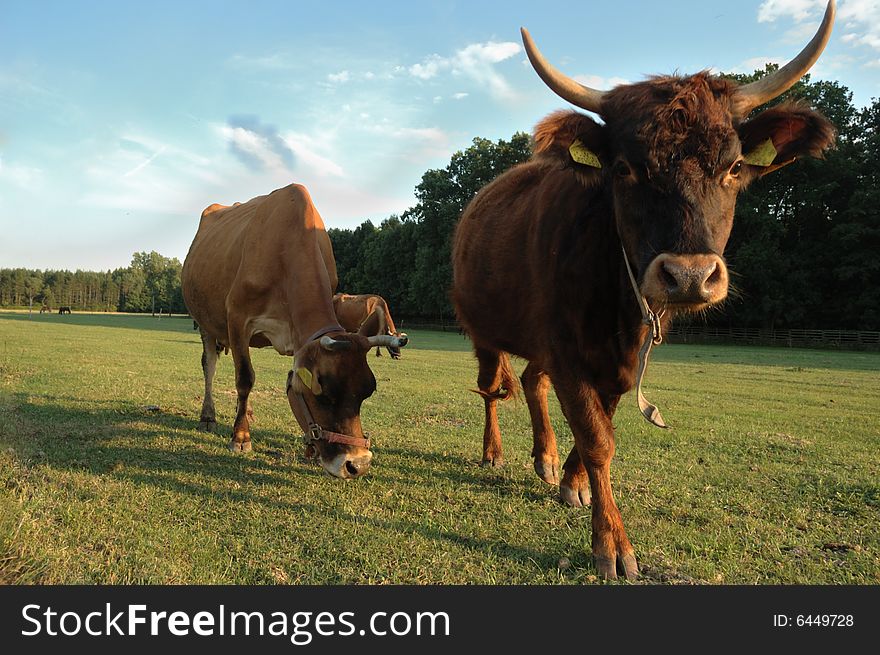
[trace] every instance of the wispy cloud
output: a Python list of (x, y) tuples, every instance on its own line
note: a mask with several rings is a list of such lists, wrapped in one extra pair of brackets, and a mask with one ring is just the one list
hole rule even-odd
[(513, 98), (515, 94), (505, 78), (496, 70), (495, 65), (512, 57), (521, 51), (521, 46), (514, 42), (491, 42), (471, 44), (455, 52), (452, 56), (444, 57), (437, 54), (432, 54), (421, 61), (408, 67), (407, 71), (411, 76), (424, 81), (430, 80), (445, 72), (467, 77), (481, 86), (487, 88), (493, 97), (504, 100)]
[(621, 85), (628, 84), (629, 80), (619, 77), (604, 77), (593, 75), (585, 75), (582, 74), (573, 76), (574, 80), (582, 84), (598, 90), (608, 90)]
[(347, 70), (343, 70), (339, 72), (327, 75), (327, 79), (332, 83), (337, 83), (339, 84), (348, 82), (351, 78), (351, 73)]
[(305, 168), (322, 177), (345, 177), (344, 169), (329, 156), (323, 154), (319, 154), (319, 150), (326, 149), (328, 145), (326, 139), (317, 139), (306, 134), (290, 132), (283, 137), (286, 144), (296, 156), (299, 163)]
[[(880, 51), (880, 2), (876, 0), (840, 0), (837, 21), (837, 30), (843, 28), (846, 32), (841, 40), (845, 43)], [(804, 25), (811, 21), (818, 21), (826, 5), (826, 0), (765, 0), (758, 9), (758, 22), (773, 22), (781, 18), (792, 18), (797, 24), (794, 29), (802, 33), (794, 36), (805, 36), (814, 29), (815, 25)]]
[(826, 0), (765, 0), (759, 8), (758, 13), (758, 22), (772, 22), (782, 17), (792, 17), (796, 22), (801, 22), (811, 17), (814, 12), (826, 6)]
[(161, 147), (133, 168), (123, 174), (123, 177), (129, 177), (138, 173), (155, 160), (159, 156), (167, 150), (167, 146), (163, 145)]
[(730, 70), (720, 71), (726, 73), (751, 74), (758, 70), (763, 71), (767, 63), (778, 64), (782, 64), (786, 63), (781, 58), (766, 56), (753, 57), (743, 61), (736, 65)]
[(270, 55), (256, 56), (252, 56), (240, 54), (235, 54), (227, 59), (227, 65), (234, 69), (250, 69), (267, 70), (269, 71), (290, 69), (294, 67), (289, 56), (281, 53), (275, 53)]
[(227, 140), (231, 151), (244, 165), (253, 170), (283, 170), (292, 168), (294, 164), (294, 153), (274, 126), (261, 123), (257, 116), (232, 116), (221, 130), (223, 135)]
[(35, 191), (39, 189), (43, 186), (44, 178), (44, 173), (42, 169), (22, 164), (5, 162), (0, 156), (0, 182), (7, 182), (18, 188), (28, 191)]

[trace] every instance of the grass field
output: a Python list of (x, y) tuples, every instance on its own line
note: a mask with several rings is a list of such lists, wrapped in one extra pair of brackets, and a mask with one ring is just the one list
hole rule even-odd
[[(479, 468), (483, 413), (481, 400), (471, 392), (477, 371), (467, 342), (459, 335), (413, 331), (402, 361), (370, 356), (379, 391), (363, 405), (363, 422), (374, 443), (374, 467), (365, 479), (349, 482), (333, 479), (307, 460), (283, 391), (290, 360), (270, 350), (255, 351), (254, 454), (234, 455), (226, 449), (235, 403), (231, 358), (221, 358), (215, 389), (220, 435), (196, 431), (201, 399), (200, 342), (189, 320), (115, 315), (32, 316), (0, 312), (0, 583), (398, 583), (561, 584), (598, 582), (590, 558), (589, 511), (568, 508), (531, 472), (529, 415), (524, 403), (507, 403), (499, 409), (507, 466), (497, 470)], [(644, 389), (674, 429), (662, 432), (640, 420), (633, 397), (624, 397), (617, 415), (618, 448), (612, 472), (618, 502), (647, 583), (828, 584), (880, 582), (880, 354), (733, 347), (664, 345), (655, 351)], [(550, 406), (563, 458), (573, 442), (554, 398)]]

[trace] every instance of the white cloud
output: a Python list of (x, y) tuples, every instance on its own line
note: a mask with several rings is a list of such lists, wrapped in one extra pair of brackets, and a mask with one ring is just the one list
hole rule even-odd
[(469, 94), (465, 92), (458, 92), (460, 93), (456, 93), (451, 97), (456, 100), (460, 100), (465, 98), (469, 96)]
[[(837, 29), (845, 29), (846, 33), (840, 40), (845, 43), (880, 50), (880, 0), (840, 0), (837, 17)], [(800, 35), (809, 38), (809, 32), (813, 32), (817, 23), (808, 30), (803, 24), (820, 18), (827, 3), (823, 0), (767, 0), (759, 7), (758, 16), (759, 22), (772, 22), (780, 18), (790, 17), (799, 25), (795, 27), (805, 33)]]
[(451, 66), (451, 60), (443, 58), (436, 54), (428, 56), (422, 63), (411, 65), (408, 70), (411, 75), (420, 79), (425, 80), (433, 78), (442, 70), (448, 70)]
[(337, 73), (327, 75), (327, 79), (332, 83), (340, 83), (340, 84), (348, 82), (351, 78), (351, 73), (347, 70), (343, 70)]
[(772, 22), (782, 17), (791, 17), (798, 22), (802, 22), (808, 18), (818, 9), (823, 8), (826, 4), (825, 0), (765, 0), (759, 8), (758, 13), (758, 22)]
[(758, 70), (764, 70), (766, 63), (781, 64), (787, 63), (780, 58), (768, 56), (760, 56), (751, 58), (741, 62), (733, 67), (730, 71), (723, 71), (726, 72), (744, 74), (751, 74)]
[(285, 142), (296, 156), (298, 162), (321, 177), (344, 177), (345, 173), (342, 167), (330, 158), (316, 152), (326, 144), (324, 140), (317, 140), (307, 135), (293, 132), (287, 134), (283, 137)]
[(222, 125), (220, 129), (223, 136), (236, 151), (243, 154), (262, 167), (271, 171), (285, 171), (287, 167), (283, 159), (266, 137), (251, 130), (240, 126)]
[(495, 42), (491, 42), (471, 44), (453, 54), (451, 57), (443, 57), (437, 54), (432, 54), (419, 63), (412, 65), (407, 69), (410, 75), (418, 79), (427, 81), (444, 72), (467, 77), (489, 90), (493, 97), (506, 100), (515, 97), (515, 93), (506, 80), (493, 66), (512, 57), (521, 51), (521, 46), (514, 42)]
[(572, 76), (574, 80), (586, 86), (599, 90), (609, 90), (617, 86), (631, 83), (626, 78), (614, 77), (607, 78), (594, 75), (581, 75)]

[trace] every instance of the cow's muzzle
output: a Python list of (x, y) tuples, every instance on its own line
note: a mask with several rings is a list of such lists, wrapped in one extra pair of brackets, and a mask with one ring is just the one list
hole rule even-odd
[(652, 306), (671, 306), (686, 309), (697, 310), (719, 302), (727, 296), (729, 276), (724, 260), (716, 254), (678, 254), (664, 253), (657, 256), (649, 265), (644, 275), (641, 290)]
[(322, 467), (329, 473), (335, 477), (345, 479), (352, 479), (360, 477), (369, 471), (373, 454), (371, 451), (362, 449), (344, 451), (329, 459), (319, 455)]

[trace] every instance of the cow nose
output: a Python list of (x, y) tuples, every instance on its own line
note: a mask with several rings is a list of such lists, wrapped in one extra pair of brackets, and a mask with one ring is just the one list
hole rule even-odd
[(728, 283), (726, 267), (723, 260), (718, 255), (678, 255), (664, 254), (659, 257), (658, 265), (655, 269), (661, 286), (665, 291), (668, 303), (701, 304), (718, 302), (726, 296)]
[(372, 457), (372, 453), (368, 451), (366, 455), (364, 455), (347, 459), (344, 466), (348, 478), (356, 478), (361, 476), (369, 470)]

